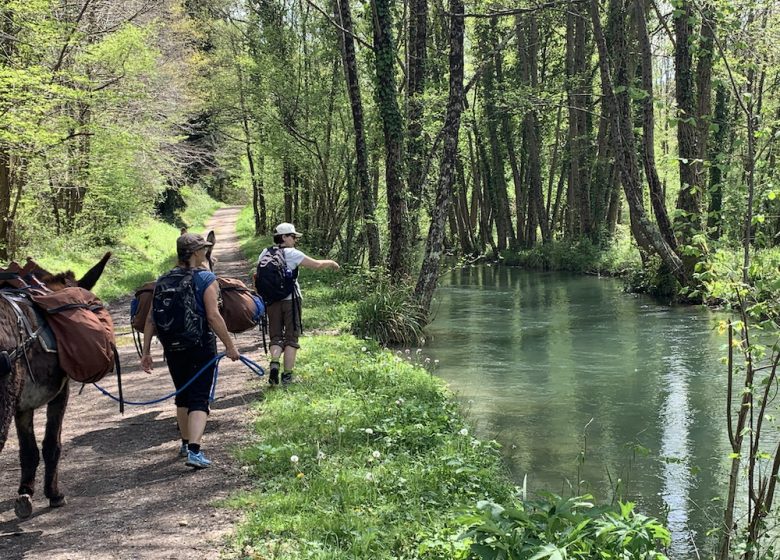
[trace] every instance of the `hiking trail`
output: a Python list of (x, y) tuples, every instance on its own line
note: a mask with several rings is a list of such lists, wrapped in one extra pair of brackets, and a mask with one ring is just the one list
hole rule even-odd
[[(59, 478), (68, 503), (62, 508), (50, 509), (42, 489), (43, 463), (39, 466), (33, 516), (19, 521), (13, 511), (19, 479), (18, 444), (13, 426), (0, 459), (0, 556), (3, 560), (204, 559), (219, 559), (227, 536), (231, 534), (240, 514), (234, 510), (216, 507), (215, 502), (252, 483), (230, 453), (250, 438), (251, 403), (262, 398), (267, 377), (259, 378), (244, 365), (224, 358), (220, 362), (217, 392), (203, 440), (204, 452), (215, 464), (209, 469), (194, 471), (177, 456), (180, 442), (175, 420), (173, 398), (150, 406), (126, 406), (124, 416), (119, 414), (118, 405), (91, 385), (82, 386), (72, 382), (62, 437), (63, 448)], [(156, 338), (152, 348), (155, 363), (152, 375), (143, 372), (130, 336), (129, 295), (108, 305), (115, 324), (122, 368), (124, 398), (133, 401), (149, 401), (175, 391)], [(235, 227), (240, 207), (219, 208), (206, 227), (215, 231), (215, 273), (247, 281), (252, 266), (240, 255)], [(267, 364), (257, 328), (236, 336), (239, 352), (266, 368)], [(44, 436), (45, 410), (36, 411), (36, 432), (39, 444)], [(115, 376), (109, 375), (98, 384), (117, 395)]]

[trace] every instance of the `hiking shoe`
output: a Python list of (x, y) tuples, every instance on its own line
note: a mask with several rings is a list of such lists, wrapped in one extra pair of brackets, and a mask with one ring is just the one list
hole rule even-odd
[(182, 443), (179, 449), (178, 457), (181, 458), (187, 458), (188, 456), (188, 447), (186, 443)]
[(285, 385), (292, 383), (293, 377), (293, 376), (292, 372), (284, 372), (282, 376), (282, 384)]
[(206, 459), (202, 451), (197, 453), (191, 452), (193, 451), (188, 451), (187, 460), (185, 463), (186, 466), (194, 467), (196, 469), (202, 469), (210, 467), (212, 463), (210, 460)]
[(270, 369), (269, 378), (269, 384), (274, 385), (278, 385), (279, 383), (279, 369), (277, 368), (272, 368)]

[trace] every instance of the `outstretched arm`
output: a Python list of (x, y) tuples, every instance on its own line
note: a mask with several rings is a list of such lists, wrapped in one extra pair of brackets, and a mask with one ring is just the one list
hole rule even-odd
[(327, 259), (321, 260), (313, 259), (307, 256), (306, 255), (301, 263), (301, 266), (312, 269), (333, 269), (337, 270), (341, 268), (336, 261)]

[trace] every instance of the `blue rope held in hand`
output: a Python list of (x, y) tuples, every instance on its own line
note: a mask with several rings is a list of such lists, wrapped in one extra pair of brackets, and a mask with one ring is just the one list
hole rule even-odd
[[(173, 397), (185, 390), (191, 384), (213, 364), (215, 364), (214, 373), (214, 378), (210, 392), (209, 402), (213, 402), (215, 398), (215, 393), (217, 384), (219, 368), (219, 361), (225, 356), (224, 352), (218, 354), (201, 368), (188, 382), (179, 389), (163, 397), (154, 400), (138, 402), (124, 400), (117, 397), (95, 383), (92, 384), (104, 395), (118, 402), (123, 402), (123, 404), (141, 406), (155, 404), (164, 401)], [(265, 376), (264, 369), (257, 363), (240, 354), (239, 360), (243, 363), (254, 373), (259, 377)]]

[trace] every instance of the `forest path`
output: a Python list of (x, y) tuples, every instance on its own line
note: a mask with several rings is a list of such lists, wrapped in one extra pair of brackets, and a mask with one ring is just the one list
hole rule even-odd
[[(71, 383), (71, 395), (63, 429), (63, 453), (60, 465), (60, 486), (68, 501), (66, 507), (50, 509), (42, 491), (43, 464), (39, 468), (33, 516), (20, 521), (14, 515), (14, 502), (19, 481), (18, 444), (13, 426), (6, 447), (0, 457), (0, 556), (3, 560), (32, 559), (62, 560), (145, 559), (218, 559), (226, 536), (230, 534), (240, 515), (233, 510), (215, 507), (215, 502), (251, 484), (230, 453), (249, 438), (252, 402), (262, 398), (265, 378), (258, 378), (239, 362), (220, 361), (217, 395), (203, 441), (205, 454), (214, 462), (214, 467), (194, 472), (177, 457), (179, 442), (172, 399), (150, 406), (126, 406), (124, 417), (118, 413), (118, 405), (89, 384), (80, 395), (81, 384)], [(144, 374), (129, 336), (119, 337), (125, 399), (136, 401), (152, 400), (171, 393), (173, 388), (158, 342), (153, 345), (155, 368), (151, 375)], [(240, 254), (235, 228), (240, 208), (230, 207), (217, 210), (207, 227), (216, 231), (214, 254), (218, 260), (214, 272), (246, 281), (250, 265)], [(260, 363), (262, 352), (257, 330), (237, 335), (239, 352)], [(118, 332), (129, 332), (129, 296), (111, 304), (110, 310)], [(46, 410), (40, 409), (35, 416), (38, 441), (42, 441)], [(116, 395), (116, 378), (106, 377), (100, 385)]]

